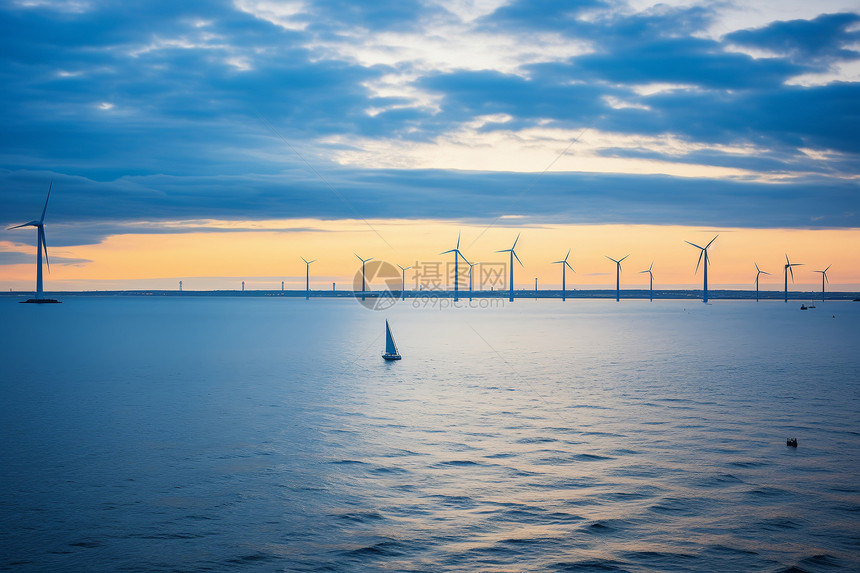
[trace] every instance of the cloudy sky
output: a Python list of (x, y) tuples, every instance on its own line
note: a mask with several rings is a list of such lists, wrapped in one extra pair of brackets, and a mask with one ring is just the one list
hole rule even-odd
[[(4, 228), (38, 217), (50, 180), (54, 180), (47, 229), (54, 289), (172, 284), (177, 277), (209, 277), (200, 287), (227, 286), (212, 279), (247, 276), (264, 288), (305, 274), (299, 255), (320, 253), (319, 280), (345, 281), (354, 269), (353, 249), (405, 263), (437, 256), (461, 233), (477, 259), (486, 259), (522, 232), (532, 277), (555, 271), (549, 264), (570, 248), (581, 255), (581, 283), (611, 283), (600, 258), (634, 252), (640, 267), (661, 256), (667, 284), (695, 283), (685, 240), (704, 241), (721, 232), (724, 284), (745, 284), (756, 253), (778, 275), (784, 251), (797, 252), (811, 268), (833, 263), (838, 284), (860, 285), (860, 259), (851, 250), (860, 240), (860, 9), (856, 0), (723, 2), (427, 0), (362, 3), (342, 1), (189, 1), (11, 0), (0, 5), (0, 115), (0, 223)], [(0, 288), (32, 288), (34, 231), (0, 231)]]

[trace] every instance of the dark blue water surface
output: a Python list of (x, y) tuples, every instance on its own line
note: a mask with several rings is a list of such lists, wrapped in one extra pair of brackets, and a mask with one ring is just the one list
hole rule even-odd
[[(23, 305), (0, 299), (0, 439), (0, 569), (15, 571), (702, 571), (860, 570), (860, 303), (826, 302), (807, 312), (785, 303), (555, 300), (482, 301), (449, 308), (403, 302), (384, 312), (367, 310), (352, 300), (235, 298), (67, 298), (62, 305)], [(384, 319), (388, 317), (404, 359), (398, 363), (383, 362)], [(787, 436), (797, 436), (799, 448), (785, 447)]]

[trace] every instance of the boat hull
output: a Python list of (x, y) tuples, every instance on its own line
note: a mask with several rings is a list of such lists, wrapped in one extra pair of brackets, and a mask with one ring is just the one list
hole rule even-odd
[(397, 354), (389, 354), (387, 353), (382, 355), (382, 357), (387, 361), (401, 360), (401, 355)]

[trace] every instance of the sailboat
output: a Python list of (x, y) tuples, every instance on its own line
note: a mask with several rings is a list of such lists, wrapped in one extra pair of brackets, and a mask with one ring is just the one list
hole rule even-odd
[(399, 360), (402, 358), (398, 351), (392, 335), (388, 321), (386, 320), (386, 344), (385, 353), (381, 356), (388, 361)]

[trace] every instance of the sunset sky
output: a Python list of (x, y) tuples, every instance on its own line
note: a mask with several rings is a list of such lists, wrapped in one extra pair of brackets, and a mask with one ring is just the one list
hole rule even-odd
[(348, 288), (360, 264), (352, 252), (406, 266), (429, 261), (447, 262), (460, 232), (462, 252), (473, 261), (500, 262), (519, 233), (516, 287), (560, 287), (559, 259), (571, 248), (568, 288), (614, 288), (614, 259), (627, 255), (621, 287), (646, 288), (645, 270), (653, 261), (655, 289), (699, 286), (695, 249), (684, 242), (706, 243), (716, 234), (709, 279), (714, 287), (752, 288), (756, 263), (769, 273), (761, 288), (780, 291), (785, 253), (804, 266), (795, 268), (796, 288), (820, 288), (820, 270), (830, 265), (831, 290), (860, 290), (860, 12), (856, 0), (723, 2), (653, 1), (381, 1), (365, 4), (342, 1), (111, 2), (96, 0), (11, 0), (0, 5), (0, 115), (0, 290), (33, 289), (36, 231), (5, 228), (39, 218), (50, 181), (54, 183), (45, 223), (51, 266), (45, 290), (175, 288), (181, 279), (186, 289), (250, 288), (304, 288), (304, 258), (309, 258), (313, 288)]

